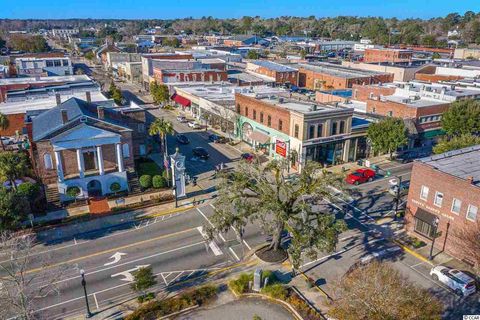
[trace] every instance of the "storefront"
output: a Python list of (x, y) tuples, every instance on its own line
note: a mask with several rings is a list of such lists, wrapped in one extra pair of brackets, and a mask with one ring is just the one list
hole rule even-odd
[(343, 136), (339, 136), (337, 137), (331, 137), (322, 139), (326, 141), (319, 142), (309, 145), (305, 145), (305, 160), (318, 162), (325, 166), (342, 164), (346, 162), (352, 162), (366, 157), (367, 148), (366, 137), (363, 136), (359, 137), (351, 138)]

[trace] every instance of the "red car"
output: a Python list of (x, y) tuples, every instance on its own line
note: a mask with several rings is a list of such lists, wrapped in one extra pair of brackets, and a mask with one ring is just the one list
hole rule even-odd
[(376, 172), (370, 169), (359, 169), (352, 173), (351, 173), (347, 176), (345, 181), (350, 184), (358, 185), (358, 184), (372, 181), (375, 178)]
[(254, 155), (250, 153), (244, 153), (242, 154), (241, 155), (241, 159), (245, 160), (246, 162), (250, 163), (254, 161)]

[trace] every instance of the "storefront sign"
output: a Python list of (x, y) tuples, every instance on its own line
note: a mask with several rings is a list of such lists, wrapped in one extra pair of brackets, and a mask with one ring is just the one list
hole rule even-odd
[(412, 202), (416, 205), (423, 208), (428, 210), (429, 211), (438, 215), (440, 212), (439, 210), (429, 206), (417, 200), (413, 199), (412, 198)]
[(286, 142), (277, 139), (276, 142), (275, 150), (277, 154), (281, 155), (282, 157), (286, 158), (287, 150), (287, 146)]

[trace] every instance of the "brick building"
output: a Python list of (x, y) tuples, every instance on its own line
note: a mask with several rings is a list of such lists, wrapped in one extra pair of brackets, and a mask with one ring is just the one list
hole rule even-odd
[(396, 90), (396, 86), (392, 85), (379, 84), (375, 85), (360, 85), (354, 84), (352, 87), (352, 99), (355, 100), (365, 102), (370, 99), (381, 96), (386, 96), (394, 94)]
[(255, 45), (259, 43), (259, 42), (263, 39), (254, 35), (237, 35), (235, 36), (234, 36), (229, 39), (224, 39), (223, 42), (224, 45), (230, 47), (238, 47)]
[[(480, 145), (449, 152), (415, 161), (413, 166), (408, 197), (406, 217), (406, 228), (409, 233), (431, 244), (434, 235), (439, 236), (435, 240), (435, 249), (434, 253), (443, 251), (470, 264), (474, 263), (465, 251), (461, 241), (465, 229), (479, 228), (478, 213), (480, 206)], [(436, 230), (435, 225), (438, 220), (438, 229)]]
[(301, 171), (306, 161), (314, 161), (327, 165), (332, 165), (340, 163), (354, 161), (359, 158), (365, 157), (367, 147), (366, 140), (366, 130), (371, 121), (354, 116), (352, 108), (343, 108), (320, 104), (294, 100), (278, 95), (262, 95), (250, 93), (239, 93), (235, 94), (236, 111), (240, 116), (238, 137), (272, 157), (282, 157), (291, 160), (290, 165)]
[(314, 64), (298, 64), (298, 86), (314, 90), (337, 89), (343, 89), (352, 88), (354, 84), (368, 85), (370, 84), (392, 82), (393, 80), (393, 74), (387, 73), (370, 71), (354, 69), (328, 63), (318, 63)]
[[(73, 187), (79, 187), (80, 193), (76, 198), (85, 198), (93, 196), (101, 196), (111, 193), (111, 187), (115, 182), (120, 186), (120, 190), (128, 190), (128, 178), (127, 171), (134, 171), (134, 159), (137, 152), (145, 154), (145, 113), (143, 109), (133, 110), (129, 108), (110, 108), (75, 98), (71, 98), (55, 107), (36, 115), (29, 115), (26, 122), (27, 130), (32, 146), (30, 151), (35, 170), (42, 183), (46, 186), (47, 194), (47, 200), (51, 202), (73, 200), (68, 194), (68, 190)], [(55, 197), (50, 190), (54, 190)]]
[(156, 81), (160, 83), (167, 83), (190, 82), (201, 82), (210, 81), (208, 82), (226, 81), (228, 80), (228, 76), (226, 71), (217, 70), (213, 69), (195, 69), (167, 70), (156, 68), (154, 68), (154, 74), (153, 76)]
[(407, 62), (412, 61), (413, 55), (413, 51), (409, 50), (402, 49), (398, 49), (384, 48), (380, 49), (370, 48), (366, 48), (363, 61), (367, 63), (381, 63), (386, 62), (390, 63)]
[(287, 84), (297, 85), (298, 79), (298, 69), (270, 61), (266, 60), (256, 60), (247, 62), (246, 71), (252, 73), (256, 75), (264, 76), (278, 84)]

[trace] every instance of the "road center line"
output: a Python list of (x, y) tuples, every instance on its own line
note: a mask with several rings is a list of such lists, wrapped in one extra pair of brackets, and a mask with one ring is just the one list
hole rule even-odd
[(176, 232), (141, 241), (114, 248), (109, 249), (84, 256), (68, 260), (43, 267), (33, 269), (26, 271), (26, 274), (34, 273), (40, 271), (49, 269), (67, 264), (73, 263), (90, 258), (109, 253), (133, 247), (137, 247), (139, 245), (171, 237), (191, 232), (196, 230), (195, 226), (194, 228), (191, 228)]

